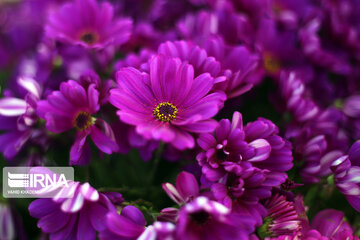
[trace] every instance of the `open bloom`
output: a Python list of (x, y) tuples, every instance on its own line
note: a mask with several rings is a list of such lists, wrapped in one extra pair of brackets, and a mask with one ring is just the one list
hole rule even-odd
[(192, 66), (177, 59), (161, 55), (156, 55), (149, 61), (150, 73), (142, 73), (133, 68), (123, 68), (117, 74), (117, 81), (120, 88), (111, 90), (110, 95), (110, 102), (115, 106), (120, 109), (117, 113), (123, 122), (136, 126), (136, 131), (147, 139), (161, 140), (172, 145), (178, 149), (194, 148), (195, 143), (194, 139), (190, 133), (202, 133), (212, 131), (216, 126), (216, 121), (211, 119), (219, 110), (225, 99), (225, 95), (221, 92), (209, 93), (214, 83), (214, 79), (207, 73), (202, 74), (194, 79), (194, 70)]
[(81, 184), (78, 182), (73, 182), (70, 186), (75, 195), (71, 198), (44, 198), (33, 201), (29, 206), (29, 211), (31, 216), (39, 219), (37, 226), (42, 229), (42, 231), (49, 234), (51, 240), (64, 239), (70, 239), (79, 240), (81, 239), (96, 240), (96, 231), (101, 231), (105, 229), (105, 221), (106, 213), (110, 211), (116, 211), (115, 207), (110, 202), (108, 198), (103, 194), (99, 193), (87, 183)]
[(111, 4), (106, 2), (99, 4), (94, 0), (77, 0), (73, 2), (64, 4), (59, 10), (51, 14), (50, 15), (45, 30), (48, 37), (64, 42), (82, 46), (88, 48), (93, 48), (98, 49), (103, 48), (110, 44), (112, 44), (116, 46), (127, 42), (130, 36), (132, 27), (132, 21), (126, 18), (118, 19), (113, 19), (114, 15), (114, 10)]
[(90, 84), (86, 91), (80, 84), (70, 79), (68, 82), (63, 82), (60, 86), (60, 91), (55, 91), (50, 94), (46, 100), (39, 101), (38, 104), (37, 112), (40, 117), (46, 120), (46, 127), (51, 131), (55, 133), (60, 133), (75, 128), (77, 132), (76, 138), (70, 152), (70, 163), (78, 165), (81, 164), (87, 164), (90, 159), (90, 147), (86, 140), (88, 135), (89, 135), (97, 147), (103, 152), (110, 154), (119, 150), (115, 140), (113, 133), (109, 125), (104, 121), (91, 116), (99, 110), (99, 93), (95, 88), (95, 84)]

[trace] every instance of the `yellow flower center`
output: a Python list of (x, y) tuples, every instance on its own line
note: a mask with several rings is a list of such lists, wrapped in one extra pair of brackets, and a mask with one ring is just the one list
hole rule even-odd
[(281, 66), (280, 62), (273, 56), (273, 54), (266, 52), (263, 55), (263, 60), (264, 66), (267, 71), (267, 72), (272, 73), (276, 73), (280, 70)]
[(92, 32), (85, 32), (81, 34), (80, 39), (82, 41), (87, 44), (91, 45), (97, 42), (99, 37), (98, 36), (96, 33)]
[(175, 119), (177, 114), (178, 110), (174, 105), (168, 102), (163, 102), (159, 104), (154, 108), (153, 113), (155, 117), (156, 118), (161, 121), (165, 122), (169, 122), (171, 120)]
[(94, 120), (88, 112), (82, 111), (75, 116), (73, 123), (74, 127), (81, 131), (86, 129), (90, 127), (94, 122)]

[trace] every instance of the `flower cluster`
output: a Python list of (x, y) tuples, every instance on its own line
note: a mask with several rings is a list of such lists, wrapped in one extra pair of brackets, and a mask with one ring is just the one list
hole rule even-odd
[(143, 240), (255, 240), (259, 239), (274, 240), (359, 240), (360, 229), (360, 8), (357, 0), (151, 0), (124, 1), (104, 0), (0, 0), (0, 149), (2, 166), (72, 166), (75, 170), (75, 179), (69, 182), (69, 197), (40, 198), (31, 202), (2, 199), (0, 205), (0, 239)]

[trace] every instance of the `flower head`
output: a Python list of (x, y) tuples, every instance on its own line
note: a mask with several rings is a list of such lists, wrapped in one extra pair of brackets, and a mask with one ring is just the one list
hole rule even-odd
[(132, 26), (132, 21), (126, 18), (120, 19), (114, 19), (114, 10), (111, 4), (105, 2), (100, 4), (95, 0), (77, 0), (73, 2), (65, 4), (49, 16), (48, 22), (45, 29), (48, 37), (64, 42), (82, 46), (88, 48), (94, 48), (96, 49), (103, 48), (110, 44), (117, 46), (126, 42), (130, 37)]
[(72, 147), (70, 152), (71, 164), (86, 164), (90, 159), (90, 151), (88, 143), (86, 141), (87, 136), (89, 135), (97, 147), (102, 151), (109, 154), (118, 150), (113, 133), (109, 125), (104, 121), (93, 116), (99, 109), (99, 92), (95, 89), (96, 85), (91, 83), (86, 90), (77, 82), (71, 80), (67, 82), (63, 82), (60, 86), (60, 91), (55, 91), (50, 94), (46, 100), (39, 101), (37, 111), (38, 115), (42, 118), (46, 120), (46, 126), (51, 132), (60, 133), (75, 128), (77, 131), (75, 142)]
[(216, 114), (225, 99), (225, 95), (221, 92), (209, 93), (214, 83), (214, 79), (207, 73), (202, 74), (194, 79), (194, 71), (192, 66), (177, 59), (162, 55), (156, 55), (149, 61), (150, 73), (142, 73), (133, 68), (123, 68), (117, 74), (117, 81), (120, 88), (111, 90), (110, 101), (113, 105), (120, 109), (117, 113), (123, 122), (136, 126), (136, 131), (147, 139), (161, 140), (167, 143), (170, 143), (178, 149), (193, 148), (195, 144), (194, 140), (190, 133), (199, 133), (212, 131), (216, 126), (216, 122), (210, 118)]

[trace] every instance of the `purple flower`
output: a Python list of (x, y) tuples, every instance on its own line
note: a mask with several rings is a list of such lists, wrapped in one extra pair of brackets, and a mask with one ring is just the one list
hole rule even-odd
[(193, 199), (199, 195), (199, 188), (198, 183), (194, 176), (191, 174), (184, 171), (180, 173), (179, 173), (176, 180), (176, 187), (174, 186), (170, 183), (164, 183), (163, 182), (162, 187), (169, 197), (175, 202), (180, 205), (193, 200)]
[(106, 227), (99, 234), (99, 238), (102, 240), (134, 240), (138, 238), (142, 234), (145, 229), (146, 220), (140, 210), (133, 206), (125, 206), (121, 211), (120, 215), (116, 212), (108, 212), (105, 219)]
[(48, 37), (64, 42), (82, 46), (88, 48), (101, 49), (111, 44), (117, 46), (126, 42), (130, 37), (132, 26), (132, 22), (129, 18), (114, 19), (114, 10), (111, 4), (105, 2), (100, 4), (95, 0), (76, 0), (76, 1), (62, 5), (58, 10), (50, 14), (45, 30)]
[(190, 133), (199, 133), (212, 131), (216, 126), (216, 122), (210, 118), (216, 114), (225, 99), (225, 95), (221, 92), (209, 93), (214, 83), (214, 80), (209, 73), (202, 74), (194, 79), (194, 71), (192, 66), (179, 60), (162, 55), (156, 55), (149, 61), (150, 69), (150, 74), (142, 73), (133, 68), (124, 68), (117, 73), (117, 81), (120, 88), (111, 90), (110, 101), (113, 105), (120, 109), (117, 113), (123, 122), (136, 126), (136, 131), (147, 139), (161, 140), (166, 143), (170, 143), (178, 149), (194, 148), (195, 144), (194, 139)]
[(90, 84), (87, 89), (87, 90), (76, 82), (70, 79), (68, 82), (63, 82), (60, 86), (60, 91), (54, 91), (44, 100), (38, 102), (37, 112), (40, 117), (46, 120), (46, 127), (51, 131), (55, 133), (60, 133), (75, 128), (77, 131), (76, 138), (70, 152), (70, 163), (73, 164), (79, 165), (87, 164), (90, 159), (90, 148), (88, 143), (86, 140), (88, 135), (89, 135), (97, 147), (103, 152), (109, 154), (118, 151), (118, 147), (115, 141), (115, 138), (110, 127), (105, 121), (96, 118), (91, 115), (95, 114), (99, 109), (99, 93), (96, 89), (96, 84)]
[(253, 230), (253, 221), (245, 216), (238, 214), (232, 214), (228, 208), (218, 202), (212, 201), (205, 197), (198, 197), (193, 201), (185, 205), (180, 209), (179, 218), (176, 227), (176, 239), (184, 239), (195, 240), (206, 239), (211, 240), (216, 239), (220, 239), (224, 240), (229, 239), (249, 239), (249, 235)]
[(103, 231), (105, 228), (105, 220), (106, 214), (110, 211), (116, 211), (115, 207), (110, 202), (106, 196), (98, 192), (87, 183), (81, 184), (78, 182), (73, 182), (70, 187), (74, 194), (73, 198), (56, 198), (50, 199), (48, 198), (38, 199), (32, 202), (29, 206), (29, 211), (31, 216), (39, 219), (37, 226), (42, 229), (42, 231), (49, 234), (51, 240), (64, 239), (73, 239), (78, 240), (83, 239), (96, 240), (96, 231)]
[(232, 123), (226, 119), (221, 120), (215, 132), (215, 136), (208, 134), (201, 134), (198, 140), (198, 144), (205, 152), (201, 153), (196, 157), (202, 169), (203, 176), (208, 180), (215, 198), (228, 207), (233, 207), (233, 211), (245, 211), (257, 219), (257, 224), (261, 224), (264, 209), (257, 201), (271, 196), (271, 188), (279, 185), (286, 180), (286, 175), (285, 171), (289, 170), (292, 166), (291, 144), (287, 141), (279, 136), (277, 127), (271, 121), (264, 119), (260, 119), (254, 122), (248, 123), (244, 128), (242, 122), (242, 117), (239, 112), (235, 112), (233, 116)]
[(0, 150), (4, 155), (5, 158), (12, 159), (19, 153), (30, 139), (42, 135), (42, 130), (35, 130), (35, 125), (38, 119), (35, 113), (37, 103), (40, 98), (42, 93), (42, 89), (38, 83), (34, 79), (26, 77), (18, 77), (17, 84), (27, 91), (23, 98), (19, 98), (12, 96), (6, 96), (0, 100), (0, 130), (5, 131), (0, 137)]

